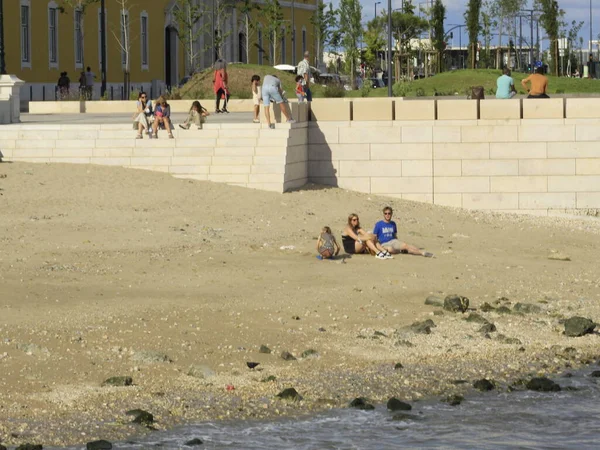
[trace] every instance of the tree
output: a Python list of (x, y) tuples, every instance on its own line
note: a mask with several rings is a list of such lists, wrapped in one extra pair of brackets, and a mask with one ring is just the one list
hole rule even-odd
[(431, 29), (432, 27), (432, 44), (437, 53), (438, 68), (438, 72), (443, 72), (443, 60), (442, 56), (446, 46), (444, 38), (444, 22), (446, 18), (446, 9), (441, 0), (435, 0), (432, 10)]
[(130, 7), (128, 4), (128, 0), (115, 0), (119, 7), (119, 28), (116, 32), (114, 24), (111, 24), (111, 31), (121, 51), (122, 59), (122, 64), (124, 80), (124, 99), (128, 98), (130, 83), (130, 73), (131, 63), (130, 65), (131, 42), (129, 14)]
[[(83, 46), (84, 36), (84, 19), (88, 6), (92, 4), (99, 3), (99, 0), (61, 0), (62, 4), (69, 7), (73, 9), (74, 15), (74, 19), (76, 23), (76, 31), (78, 35), (76, 38), (78, 42), (80, 42), (82, 52), (81, 57), (81, 66), (85, 68), (85, 47)], [(64, 5), (60, 9), (61, 13), (64, 13)]]
[[(505, 28), (510, 32), (511, 24), (515, 24), (513, 20), (526, 3), (526, 0), (493, 0), (493, 2), (490, 6), (490, 15), (497, 18), (498, 32), (498, 46), (496, 54), (497, 59), (496, 63), (498, 69), (502, 64), (502, 53), (501, 49), (502, 45), (502, 40)], [(513, 36), (516, 32), (516, 28), (513, 28)]]
[(558, 43), (560, 27), (560, 18), (565, 14), (559, 7), (557, 1), (553, 0), (535, 0), (542, 11), (542, 14), (540, 20), (550, 40), (550, 49), (551, 59), (553, 63), (551, 66), (555, 76), (558, 76), (559, 60), (559, 54)]
[(350, 78), (351, 86), (354, 86), (354, 81), (356, 69), (356, 62), (359, 56), (359, 41), (362, 34), (362, 7), (359, 0), (341, 0), (339, 7), (339, 26), (341, 34), (341, 42), (345, 52), (345, 62), (347, 70), (350, 72)]
[(310, 21), (314, 28), (314, 43), (315, 47), (314, 51), (317, 61), (317, 65), (321, 61), (323, 52), (327, 45), (331, 45), (335, 46), (339, 45), (339, 28), (337, 25), (337, 16), (331, 3), (329, 5), (329, 9), (326, 8), (326, 4), (321, 0), (319, 0), (316, 11), (311, 18)]
[(283, 12), (280, 4), (278, 0), (265, 0), (263, 7), (264, 16), (266, 21), (266, 28), (271, 47), (272, 54), (271, 57), (271, 65), (277, 65), (277, 51), (281, 30), (284, 22), (283, 17)]
[(469, 68), (474, 69), (476, 66), (476, 55), (479, 31), (480, 31), (479, 19), (481, 7), (481, 0), (469, 0), (467, 10), (465, 14), (466, 25), (469, 37), (469, 51), (468, 49)]
[[(253, 11), (261, 9), (260, 6), (251, 0), (242, 0), (240, 7), (240, 12), (242, 16), (241, 21), (244, 28), (245, 40), (244, 44), (244, 48), (246, 56), (245, 62), (248, 63), (250, 62), (249, 53), (249, 44), (253, 37), (257, 29), (257, 25), (255, 21), (252, 20), (252, 15)], [(240, 56), (240, 60), (243, 61), (241, 54)]]
[(405, 3), (404, 12), (392, 11), (392, 33), (396, 45), (394, 58), (395, 62), (395, 79), (400, 81), (403, 63), (406, 58), (407, 65), (406, 70), (406, 74), (409, 79), (411, 78), (411, 69), (410, 64), (414, 51), (411, 45), (411, 41), (416, 38), (430, 26), (428, 21), (414, 14), (414, 6), (409, 3)]
[(385, 44), (384, 29), (385, 31), (384, 20), (380, 17), (376, 17), (367, 23), (367, 29), (364, 34), (364, 40), (366, 45), (366, 49), (364, 53), (364, 60), (367, 65), (372, 68), (379, 66), (378, 62), (379, 54), (382, 48), (385, 48)]
[[(232, 32), (231, 30), (225, 31), (227, 22), (231, 14), (231, 6), (229, 0), (214, 0), (215, 16), (215, 21), (213, 33), (214, 39), (214, 44), (216, 55), (213, 55), (218, 59), (224, 58), (223, 50), (223, 46)], [(210, 44), (205, 47), (205, 48), (210, 46)]]
[(177, 24), (178, 34), (178, 39), (183, 45), (187, 63), (189, 75), (193, 75), (198, 68), (198, 59), (200, 52), (196, 47), (197, 42), (199, 37), (204, 33), (206, 26), (199, 26), (200, 20), (206, 12), (204, 7), (199, 5), (193, 0), (177, 0), (172, 9), (172, 15)]

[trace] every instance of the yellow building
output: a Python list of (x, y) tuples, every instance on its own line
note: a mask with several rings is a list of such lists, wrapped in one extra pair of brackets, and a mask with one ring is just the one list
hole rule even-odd
[[(304, 50), (313, 50), (313, 29), (311, 19), (316, 10), (317, 0), (280, 1), (283, 12), (283, 25), (275, 46), (269, 40), (264, 14), (260, 10), (251, 12), (251, 23), (257, 25), (250, 35), (247, 47), (245, 18), (239, 11), (242, 1), (212, 0), (194, 0), (202, 9), (203, 13), (195, 28), (202, 31), (194, 35), (194, 59), (178, 36), (178, 24), (174, 10), (182, 0), (125, 0), (126, 12), (122, 14), (122, 0), (104, 0), (106, 31), (106, 71), (107, 95), (112, 98), (121, 98), (125, 70), (128, 60), (131, 85), (135, 92), (142, 87), (154, 96), (170, 86), (176, 86), (185, 75), (210, 66), (218, 56), (229, 62), (247, 62), (255, 64), (298, 64)], [(54, 100), (57, 82), (62, 72), (68, 72), (71, 92), (75, 95), (78, 91), (80, 74), (89, 66), (95, 75), (94, 98), (99, 98), (101, 82), (101, 62), (100, 1), (28, 0), (4, 0), (4, 27), (6, 71), (27, 82), (20, 92), (23, 100)], [(217, 27), (225, 38), (213, 57), (212, 32)], [(291, 22), (293, 4), (296, 61), (293, 61)], [(68, 3), (87, 4), (84, 9), (71, 7)], [(255, 0), (258, 6), (264, 5), (264, 0)]]

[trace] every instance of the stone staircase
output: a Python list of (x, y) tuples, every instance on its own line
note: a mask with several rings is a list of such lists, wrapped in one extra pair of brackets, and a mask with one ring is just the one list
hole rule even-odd
[(112, 165), (170, 173), (176, 177), (219, 182), (257, 189), (281, 192), (300, 187), (307, 183), (307, 122), (292, 124), (277, 124), (275, 131), (260, 124), (244, 123), (206, 124), (202, 130), (173, 129), (174, 139), (168, 139), (166, 131), (159, 131), (159, 139), (136, 139), (136, 132), (130, 124), (97, 123), (93, 124), (5, 124), (0, 130), (0, 156), (3, 160), (43, 163), (66, 163)]

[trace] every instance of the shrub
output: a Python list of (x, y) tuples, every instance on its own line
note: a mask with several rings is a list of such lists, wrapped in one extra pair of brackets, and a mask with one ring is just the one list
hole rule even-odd
[(415, 93), (417, 97), (423, 97), (425, 96), (425, 92), (423, 88), (417, 88)]
[(394, 96), (397, 97), (406, 97), (412, 90), (412, 86), (410, 82), (401, 82), (403, 81), (395, 83), (392, 87), (392, 91)]
[(340, 98), (345, 97), (346, 93), (346, 92), (343, 86), (335, 85), (327, 85), (323, 90), (323, 96), (327, 98)]
[(139, 92), (136, 90), (131, 90), (129, 96), (129, 100), (138, 100)]
[(360, 90), (360, 96), (364, 98), (367, 97), (369, 97), (370, 94), (372, 89), (370, 85), (365, 81), (362, 86)]

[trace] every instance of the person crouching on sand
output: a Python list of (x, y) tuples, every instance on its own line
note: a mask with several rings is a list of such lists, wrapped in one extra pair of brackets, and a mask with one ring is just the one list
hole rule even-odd
[(330, 226), (324, 226), (322, 231), (317, 240), (317, 250), (320, 255), (323, 259), (327, 259), (339, 254), (340, 248), (335, 238), (331, 232)]
[(373, 232), (377, 236), (378, 241), (385, 250), (387, 252), (392, 254), (405, 253), (427, 257), (434, 257), (433, 253), (424, 251), (414, 246), (404, 243), (397, 239), (397, 227), (395, 222), (390, 219), (392, 219), (393, 211), (391, 207), (386, 206), (383, 210), (384, 219), (376, 223)]

